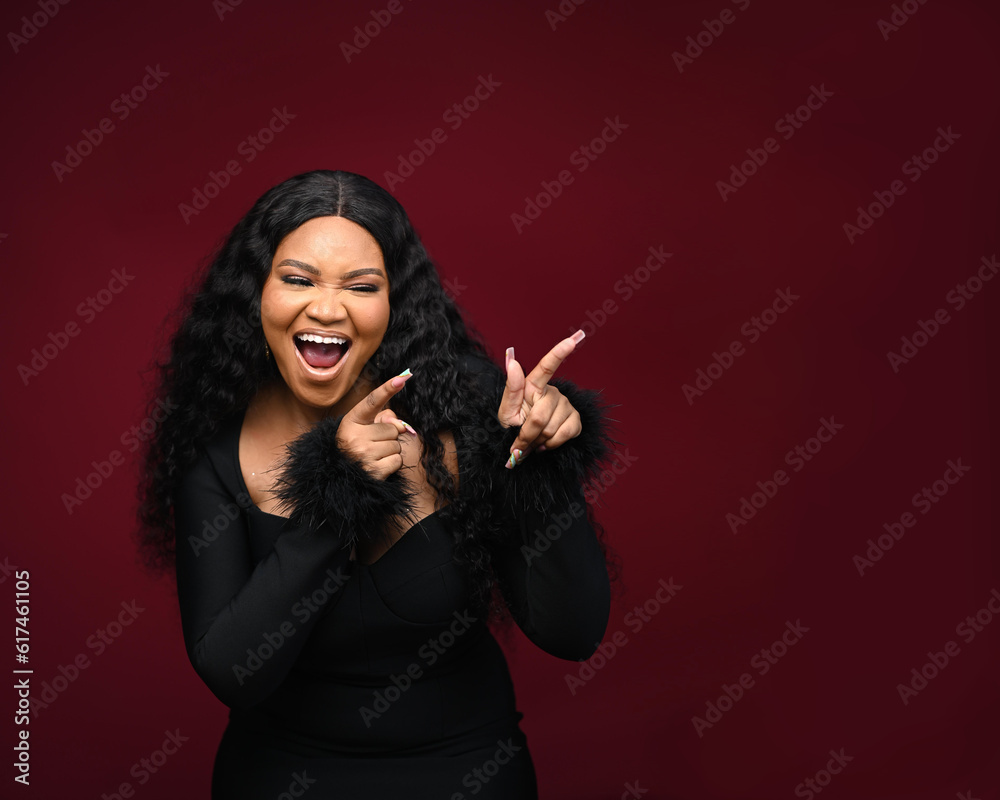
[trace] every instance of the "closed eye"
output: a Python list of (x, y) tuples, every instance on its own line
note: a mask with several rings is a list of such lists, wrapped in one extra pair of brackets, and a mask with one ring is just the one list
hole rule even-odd
[[(312, 281), (301, 276), (290, 275), (284, 276), (280, 279), (285, 283), (297, 286), (312, 286)], [(380, 287), (373, 285), (368, 284), (364, 285), (357, 285), (346, 287), (350, 289), (367, 293), (373, 293), (378, 292)]]

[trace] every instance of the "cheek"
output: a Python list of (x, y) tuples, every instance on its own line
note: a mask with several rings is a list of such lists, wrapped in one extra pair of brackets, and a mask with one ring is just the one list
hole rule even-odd
[(270, 280), (265, 283), (263, 288), (260, 300), (260, 313), (263, 325), (267, 324), (269, 317), (273, 316), (273, 291)]
[(356, 312), (356, 323), (360, 329), (370, 334), (376, 333), (380, 334), (384, 333), (388, 326), (389, 316), (389, 305), (387, 297), (383, 302), (368, 304), (362, 309)]
[(265, 327), (282, 325), (289, 313), (288, 304), (282, 301), (281, 294), (265, 285), (261, 298), (261, 309), (260, 311), (262, 323)]

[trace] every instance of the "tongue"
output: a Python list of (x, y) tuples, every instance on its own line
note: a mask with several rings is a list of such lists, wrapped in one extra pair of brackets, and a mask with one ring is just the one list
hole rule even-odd
[(327, 344), (311, 342), (303, 342), (298, 346), (306, 362), (312, 367), (320, 369), (329, 368), (337, 364), (344, 352), (344, 346), (336, 343)]

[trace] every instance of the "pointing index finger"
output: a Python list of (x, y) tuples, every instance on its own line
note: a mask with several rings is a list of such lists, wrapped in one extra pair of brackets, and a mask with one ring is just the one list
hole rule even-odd
[(394, 377), (376, 388), (352, 408), (348, 415), (353, 422), (360, 424), (374, 424), (377, 416), (393, 396), (400, 391), (412, 374), (408, 368), (403, 373)]
[(535, 387), (540, 389), (547, 384), (563, 361), (573, 352), (577, 344), (584, 338), (585, 334), (582, 330), (578, 330), (573, 336), (562, 340), (553, 347), (539, 362), (525, 379)]

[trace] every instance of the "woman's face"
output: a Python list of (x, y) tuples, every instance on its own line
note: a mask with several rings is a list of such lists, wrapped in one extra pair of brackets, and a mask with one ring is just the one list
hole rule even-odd
[(278, 246), (261, 297), (262, 329), (284, 381), (299, 401), (310, 407), (328, 409), (343, 401), (332, 413), (345, 413), (372, 389), (366, 383), (353, 390), (366, 364), (381, 343), (389, 322), (389, 283), (380, 248), (372, 236), (358, 224), (341, 217), (326, 216), (310, 219), (285, 237)]

